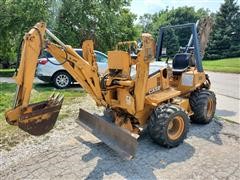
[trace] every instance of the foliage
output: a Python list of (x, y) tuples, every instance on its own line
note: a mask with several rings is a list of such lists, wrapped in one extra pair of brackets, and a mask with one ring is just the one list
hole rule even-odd
[(216, 15), (215, 18), (215, 22), (212, 34), (211, 35), (209, 46), (206, 52), (206, 58), (210, 59), (214, 59), (230, 57), (239, 57), (240, 55), (240, 8), (237, 4), (237, 0), (225, 0), (224, 4), (221, 5), (220, 10)]
[(176, 34), (176, 31), (172, 29), (169, 29), (164, 32), (163, 45), (162, 47), (166, 48), (167, 52), (167, 55), (171, 57), (173, 57), (175, 55), (179, 48), (179, 39)]
[(49, 2), (45, 0), (37, 0), (39, 1), (31, 0), (0, 0), (0, 35), (1, 33), (0, 40), (0, 62), (7, 61), (6, 63), (7, 65), (12, 64), (16, 56), (16, 52), (22, 38), (26, 30), (27, 30), (37, 22), (40, 21), (47, 21), (49, 17), (49, 13), (48, 9), (49, 5)]
[[(163, 26), (195, 22), (200, 18), (204, 16), (209, 15), (209, 11), (204, 9), (194, 10), (194, 7), (181, 7), (174, 9), (166, 9), (153, 14), (145, 14), (139, 18), (139, 24), (135, 25), (136, 15), (129, 10), (130, 0), (37, 0), (0, 0), (0, 68), (9, 68), (10, 65), (15, 63), (18, 47), (25, 32), (38, 21), (46, 21), (50, 29), (63, 41), (75, 47), (80, 47), (82, 43), (85, 39), (93, 39), (95, 43), (95, 48), (104, 52), (113, 49), (116, 43), (120, 41), (131, 40), (135, 40), (139, 37), (141, 32), (150, 32), (157, 39), (159, 27)], [(209, 47), (206, 52), (207, 58), (210, 59), (225, 57), (235, 57), (240, 56), (240, 16), (239, 7), (236, 0), (225, 0), (217, 14), (213, 16), (215, 20), (214, 30), (211, 36)], [(177, 51), (179, 46), (186, 46), (190, 35), (190, 31), (185, 29), (179, 30), (171, 30), (166, 33), (164, 44), (169, 55), (173, 55)]]
[(90, 1), (82, 0), (37, 0), (39, 1), (31, 0), (0, 0), (0, 60), (0, 64), (2, 64), (3, 68), (8, 68), (11, 64), (15, 63), (18, 47), (25, 32), (31, 28), (36, 22), (43, 21), (47, 22), (49, 28), (66, 43), (76, 47), (80, 47), (82, 42), (86, 39), (94, 39), (96, 48), (105, 52), (114, 47), (117, 41), (132, 40), (139, 36), (139, 28), (135, 28), (134, 23), (136, 16), (128, 10), (131, 0), (94, 0)]
[[(240, 9), (237, 4), (237, 0), (225, 0), (221, 6), (219, 12), (211, 15), (214, 20), (214, 26), (209, 41), (209, 45), (206, 51), (205, 58), (210, 59), (216, 59), (230, 57), (239, 57), (240, 55)], [(194, 22), (203, 17), (209, 15), (209, 11), (202, 9), (195, 11), (193, 7), (182, 7), (175, 9), (166, 9), (154, 14), (146, 14), (140, 17), (140, 23), (143, 32), (149, 32), (153, 34), (156, 39), (158, 35), (158, 31), (161, 26), (181, 24), (185, 23)], [(170, 55), (177, 51), (176, 46), (186, 46), (187, 43), (190, 36), (190, 29), (180, 29), (173, 32), (169, 32), (168, 31), (169, 35), (165, 37), (167, 51)]]
[(90, 1), (68, 0), (63, 0), (62, 5), (58, 19), (58, 23), (57, 31), (61, 33), (67, 43), (73, 45), (71, 46), (79, 47), (85, 39), (93, 39), (95, 43), (95, 48), (105, 52), (109, 49), (113, 48), (117, 41), (132, 40), (138, 36), (137, 29), (135, 28), (133, 23), (136, 17), (135, 15), (131, 13), (129, 9), (125, 8), (130, 4), (130, 1), (122, 0), (94, 0)]
[[(157, 39), (160, 27), (170, 25), (174, 25), (188, 23), (193, 23), (195, 22), (202, 17), (206, 16), (210, 13), (209, 12), (208, 10), (200, 9), (196, 11), (195, 12), (194, 7), (180, 7), (176, 9), (170, 9), (162, 10), (159, 12), (152, 15), (150, 14), (146, 14), (140, 17), (139, 23), (140, 23), (143, 32), (149, 32), (154, 35), (155, 38)], [(173, 56), (177, 51), (180, 46), (186, 46), (190, 37), (191, 33), (191, 29), (178, 29), (176, 30), (168, 30), (165, 34), (163, 45), (164, 48), (167, 48), (167, 54), (171, 56)]]

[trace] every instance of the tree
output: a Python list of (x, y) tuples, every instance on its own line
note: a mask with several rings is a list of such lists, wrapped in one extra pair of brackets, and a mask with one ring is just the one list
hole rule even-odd
[(93, 0), (89, 1), (83, 0), (37, 0), (39, 1), (31, 0), (0, 0), (0, 58), (1, 64), (4, 60), (8, 66), (16, 60), (17, 48), (25, 32), (29, 30), (36, 22), (43, 21), (47, 22), (47, 26), (61, 39), (65, 42), (75, 47), (79, 47), (85, 39), (94, 39), (96, 48), (105, 52), (108, 50), (113, 48), (118, 41), (132, 40), (139, 36), (139, 27), (134, 27), (134, 21), (137, 16), (130, 12), (129, 7), (131, 0)]
[(166, 52), (168, 56), (173, 57), (175, 55), (179, 48), (179, 40), (177, 36), (176, 37), (176, 33), (175, 30), (171, 29), (169, 29), (164, 32), (163, 45), (163, 46), (161, 47), (166, 48)]
[(61, 6), (62, 6), (62, 0), (47, 0), (49, 1), (48, 5), (49, 3), (49, 8), (50, 18), (48, 18), (48, 22), (47, 24), (48, 28), (53, 29), (55, 29), (57, 25), (57, 20)]
[[(196, 11), (195, 12), (194, 7), (178, 7), (180, 8), (168, 10), (168, 8), (152, 15), (148, 14), (146, 14), (140, 17), (140, 26), (142, 26), (142, 31), (145, 32), (150, 32), (157, 40), (158, 36), (158, 32), (161, 26), (174, 25), (188, 23), (194, 23), (199, 19), (209, 14), (209, 10), (200, 9)], [(171, 56), (173, 56), (178, 50), (180, 45), (181, 46), (186, 46), (190, 37), (191, 33), (191, 29), (178, 29), (174, 30), (170, 30), (166, 31), (164, 36), (163, 47), (167, 48), (167, 54)]]
[(47, 21), (49, 17), (49, 10), (48, 12), (49, 5), (49, 1), (43, 0), (37, 0), (39, 1), (31, 0), (1, 0), (0, 3), (0, 35), (1, 33), (0, 40), (0, 59), (1, 63), (7, 63), (8, 65), (14, 62), (16, 55), (17, 48), (25, 32), (37, 22), (40, 21)]
[(151, 30), (152, 29), (153, 19), (153, 15), (148, 13), (146, 15), (145, 13), (142, 17), (141, 15), (139, 19), (139, 23), (142, 27), (142, 30), (143, 32), (147, 32)]
[[(200, 9), (196, 11), (195, 11), (193, 7), (179, 7), (179, 8), (171, 10), (169, 13), (169, 21), (171, 25), (181, 24), (190, 23), (194, 23), (198, 20), (208, 15), (209, 11), (208, 10)], [(192, 32), (190, 28), (184, 28), (176, 30), (176, 34), (178, 37), (180, 46), (186, 46), (189, 40), (191, 33)]]
[(216, 13), (215, 17), (215, 21), (212, 34), (211, 35), (210, 42), (208, 47), (206, 51), (206, 58), (210, 59), (214, 59), (230, 57), (239, 57), (240, 55), (240, 9), (238, 5), (236, 0), (225, 0), (223, 4), (222, 5), (221, 4), (220, 11)]
[(58, 19), (58, 24), (57, 31), (61, 33), (67, 43), (73, 45), (71, 46), (79, 47), (85, 39), (93, 39), (95, 43), (95, 48), (105, 52), (110, 49), (113, 48), (117, 41), (127, 40), (131, 40), (137, 36), (137, 30), (134, 26), (133, 22), (136, 17), (135, 15), (131, 13), (127, 7), (131, 2), (128, 0), (94, 0), (90, 1), (80, 0), (63, 0), (62, 5)]

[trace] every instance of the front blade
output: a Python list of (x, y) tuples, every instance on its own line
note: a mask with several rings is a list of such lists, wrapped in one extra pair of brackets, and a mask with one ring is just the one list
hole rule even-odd
[(112, 123), (107, 121), (104, 117), (102, 117), (88, 113), (88, 112), (82, 109), (80, 109), (79, 116), (79, 118), (75, 121), (82, 126), (87, 130), (97, 137), (101, 140), (111, 148), (117, 152), (123, 157), (130, 159), (134, 157), (136, 151), (137, 145), (137, 137), (134, 137), (131, 133), (124, 129), (119, 127)]

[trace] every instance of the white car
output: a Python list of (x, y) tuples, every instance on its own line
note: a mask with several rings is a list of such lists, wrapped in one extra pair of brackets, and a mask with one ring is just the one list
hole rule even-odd
[[(38, 65), (36, 73), (36, 76), (41, 80), (47, 82), (53, 83), (56, 88), (60, 88), (60, 89), (68, 87), (71, 83), (75, 82), (75, 81), (71, 75), (66, 71), (62, 65), (55, 65), (60, 63), (49, 53), (45, 51), (41, 58), (38, 59)], [(107, 61), (107, 55), (99, 51), (95, 51), (99, 73), (102, 74), (106, 71), (108, 66)], [(74, 49), (78, 54), (82, 57), (82, 49)]]
[[(71, 83), (75, 82), (75, 81), (68, 72), (64, 69), (62, 65), (54, 65), (59, 63), (50, 53), (46, 52), (45, 52), (43, 56), (43, 57), (38, 60), (38, 65), (36, 73), (36, 76), (41, 80), (47, 82), (53, 83), (56, 88), (62, 89), (68, 87)], [(99, 51), (95, 51), (99, 73), (102, 75), (106, 72), (108, 65), (107, 55)], [(164, 62), (155, 61), (150, 63), (149, 75), (150, 74), (151, 74), (165, 67), (166, 67), (166, 63)], [(136, 67), (134, 64), (131, 69), (131, 78), (135, 78), (136, 71)], [(82, 56), (82, 49), (75, 49), (76, 52), (81, 56)], [(50, 63), (53, 62), (54, 64)]]

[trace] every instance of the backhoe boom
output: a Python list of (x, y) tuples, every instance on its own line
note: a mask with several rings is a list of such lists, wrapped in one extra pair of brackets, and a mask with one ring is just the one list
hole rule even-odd
[[(35, 25), (29, 32), (25, 34), (22, 47), (20, 63), (17, 73), (14, 78), (15, 78), (17, 86), (17, 90), (13, 108), (5, 113), (8, 124), (17, 125), (24, 130), (34, 135), (40, 135), (49, 131), (55, 123), (63, 101), (63, 98), (58, 95), (52, 95), (49, 100), (41, 103), (33, 104), (29, 104), (32, 87), (39, 56), (44, 48), (54, 56), (64, 67), (71, 75), (92, 97), (96, 101), (97, 105), (101, 105), (106, 106), (106, 104), (101, 93), (100, 82), (92, 41), (88, 40), (83, 43), (83, 55), (86, 59), (79, 56), (71, 46), (66, 45), (47, 29), (45, 23), (41, 22)], [(45, 40), (46, 34), (56, 41), (59, 44), (56, 44), (46, 39)], [(42, 127), (43, 130), (39, 134), (39, 128), (40, 124), (46, 124), (46, 127)], [(40, 116), (44, 114), (46, 116)]]

